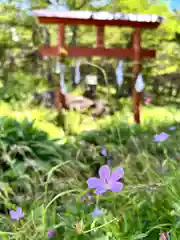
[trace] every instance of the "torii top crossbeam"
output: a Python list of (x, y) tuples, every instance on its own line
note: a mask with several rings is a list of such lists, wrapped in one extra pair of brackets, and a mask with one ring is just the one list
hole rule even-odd
[[(70, 11), (64, 12), (45, 9), (33, 10), (33, 15), (37, 17), (40, 23), (47, 24), (58, 24), (58, 41), (56, 47), (50, 46), (45, 46), (41, 47), (40, 51), (42, 55), (47, 56), (57, 56), (61, 54), (61, 50), (65, 47), (68, 53), (68, 56), (76, 56), (74, 57), (83, 56), (101, 56), (119, 58), (130, 58), (134, 60), (133, 71), (133, 84), (135, 85), (136, 80), (138, 75), (141, 71), (141, 60), (146, 57), (151, 58), (155, 58), (155, 50), (149, 49), (141, 49), (141, 29), (153, 29), (157, 28), (164, 19), (163, 17), (155, 15), (126, 14), (120, 13), (97, 12), (85, 11)], [(65, 45), (65, 40), (64, 27), (67, 25), (92, 25), (96, 26), (97, 31), (96, 36), (96, 48), (82, 47), (69, 47)], [(104, 43), (104, 26), (108, 26), (131, 27), (135, 29), (132, 35), (132, 46), (129, 48), (105, 48)], [(135, 88), (133, 88), (133, 102), (134, 118), (136, 123), (140, 123), (140, 106), (141, 94), (136, 92)]]
[[(104, 26), (116, 26), (123, 27), (125, 26), (135, 28), (148, 28), (150, 29), (157, 28), (164, 18), (154, 15), (144, 15), (132, 14), (114, 13), (102, 12), (80, 11), (67, 11), (69, 12), (54, 11), (46, 9), (33, 10), (33, 15), (37, 16), (40, 23), (47, 24), (55, 24), (59, 25), (58, 36), (58, 41), (57, 46), (53, 47), (47, 46), (41, 47), (40, 51), (42, 55), (51, 56), (58, 56), (60, 53), (60, 49), (65, 46), (64, 25), (95, 25), (97, 28), (97, 48), (91, 48), (79, 47), (67, 48), (69, 56), (102, 56), (118, 58), (125, 58), (129, 57), (132, 58), (132, 48), (122, 48), (117, 50), (116, 48), (104, 48)], [(142, 49), (141, 56), (144, 57), (155, 57), (155, 51), (153, 50)]]
[[(161, 22), (162, 22), (164, 18), (160, 16), (154, 15), (146, 15), (134, 14), (112, 13), (105, 12), (77, 11), (69, 11), (65, 12), (48, 10), (49, 9), (38, 9), (40, 10), (35, 10), (33, 11), (33, 15), (37, 16), (39, 20), (41, 23), (58, 24), (62, 23), (70, 25), (72, 24), (75, 25), (81, 24), (88, 25), (101, 25), (122, 26), (136, 27), (147, 28), (157, 28), (160, 23)], [(83, 24), (82, 22), (83, 19)]]

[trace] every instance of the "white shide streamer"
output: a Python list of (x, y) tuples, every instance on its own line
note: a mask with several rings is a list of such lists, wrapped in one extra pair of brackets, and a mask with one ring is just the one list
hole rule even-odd
[(138, 92), (142, 92), (145, 86), (142, 75), (142, 73), (140, 73), (137, 78), (135, 86), (136, 91)]
[(123, 75), (123, 62), (124, 61), (120, 60), (118, 65), (116, 69), (116, 81), (119, 87), (120, 86), (122, 85), (124, 80)]
[(81, 64), (80, 60), (76, 62), (75, 73), (75, 80), (74, 80), (77, 85), (80, 81), (81, 76), (80, 75), (80, 64)]
[(56, 64), (56, 68), (55, 72), (58, 74), (60, 74), (61, 70), (61, 63), (58, 61)]

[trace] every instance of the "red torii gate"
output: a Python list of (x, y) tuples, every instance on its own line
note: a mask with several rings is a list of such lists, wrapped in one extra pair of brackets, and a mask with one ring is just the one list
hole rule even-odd
[[(138, 75), (141, 71), (141, 59), (146, 58), (154, 58), (156, 54), (156, 51), (151, 49), (141, 49), (141, 29), (153, 29), (157, 28), (164, 19), (163, 17), (152, 15), (125, 14), (119, 13), (96, 12), (86, 11), (67, 11), (69, 12), (54, 11), (46, 9), (33, 10), (33, 15), (37, 17), (40, 23), (47, 24), (58, 24), (58, 40), (56, 46), (42, 46), (40, 50), (41, 55), (46, 56), (59, 56), (62, 52), (64, 48), (68, 51), (68, 56), (76, 57), (83, 56), (101, 56), (118, 58), (122, 59), (126, 58), (130, 58), (134, 60), (133, 69), (133, 85), (134, 87)], [(96, 48), (84, 47), (69, 47), (65, 45), (65, 25), (95, 25), (97, 30), (96, 37)], [(104, 48), (104, 27), (107, 26), (125, 26), (134, 28), (134, 31), (132, 35), (132, 44), (131, 48)], [(140, 124), (140, 115), (141, 93), (138, 93), (133, 86), (132, 97), (133, 95), (133, 107), (134, 119), (136, 123)], [(56, 92), (57, 99), (56, 104), (57, 108), (59, 108), (59, 100), (63, 101), (65, 106), (64, 98), (59, 87)]]

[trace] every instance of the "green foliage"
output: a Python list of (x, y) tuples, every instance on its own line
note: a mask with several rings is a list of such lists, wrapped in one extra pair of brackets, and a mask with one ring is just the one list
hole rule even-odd
[[(46, 240), (48, 229), (57, 229), (57, 234), (51, 239), (73, 240), (114, 240), (118, 239), (127, 240), (133, 240), (137, 239), (150, 240), (158, 239), (159, 233), (169, 231), (173, 240), (179, 240), (180, 233), (179, 226), (180, 213), (179, 208), (180, 189), (179, 184), (180, 177), (179, 160), (179, 124), (180, 116), (176, 108), (166, 109), (150, 106), (143, 109), (142, 126), (134, 126), (127, 123), (129, 119), (129, 103), (123, 100), (120, 104), (128, 106), (113, 116), (98, 120), (94, 120), (89, 116), (68, 111), (65, 115), (65, 133), (55, 125), (56, 112), (50, 110), (32, 108), (27, 104), (29, 95), (36, 89), (44, 87), (46, 73), (53, 69), (53, 64), (50, 60), (44, 61), (37, 55), (37, 50), (44, 40), (44, 28), (40, 27), (34, 18), (10, 4), (1, 4), (0, 9), (1, 13), (0, 20), (2, 24), (0, 39), (0, 76), (3, 86), (0, 90), (0, 114), (12, 117), (0, 117), (0, 219), (0, 235), (2, 239), (21, 240)], [(148, 4), (147, 0), (140, 1), (132, 0), (114, 1), (103, 8), (95, 8), (89, 5), (89, 1), (66, 1), (70, 9), (100, 10), (159, 14), (166, 17), (166, 22), (158, 29), (154, 31), (143, 31), (143, 48), (156, 48), (158, 53), (156, 59), (145, 63), (145, 76), (147, 80), (153, 74), (175, 71), (179, 68), (179, 43), (178, 34), (179, 18), (169, 11), (165, 4), (157, 1), (157, 4)], [(102, 144), (107, 146), (108, 152), (113, 157), (112, 168), (119, 166), (123, 167), (125, 171), (124, 188), (120, 193), (108, 193), (95, 199), (95, 194), (90, 191), (95, 200), (82, 202), (81, 197), (87, 195), (87, 178), (96, 175), (100, 166), (106, 164), (107, 159), (98, 156)], [(126, 46), (129, 42), (130, 30), (107, 28), (107, 45), (116, 44)], [(95, 39), (95, 35), (91, 29), (85, 26), (78, 28), (67, 28), (68, 35), (76, 33), (83, 36), (82, 40), (78, 37), (78, 43), (92, 44)], [(10, 219), (8, 211), (17, 207), (22, 206), (25, 216), (19, 222), (15, 222)], [(153, 143), (153, 136), (161, 132), (168, 132), (170, 136), (167, 142)], [(95, 217), (89, 216), (96, 206), (105, 211), (102, 216)], [(19, 42), (13, 41), (9, 28), (14, 26), (20, 38)], [(31, 8), (37, 8), (48, 5), (46, 1), (33, 1), (31, 3)], [(169, 125), (176, 125), (177, 129), (174, 133), (168, 130)], [(15, 64), (10, 61), (10, 55), (15, 56)], [(162, 69), (156, 68), (157, 64), (162, 64)], [(115, 65), (116, 61), (108, 60), (108, 62)], [(54, 36), (55, 38), (55, 28), (51, 27)], [(68, 42), (74, 40), (68, 37)], [(108, 94), (103, 92), (102, 97)], [(51, 138), (58, 137), (57, 141)], [(11, 15), (6, 13), (11, 11)]]
[[(28, 75), (23, 73), (24, 72), (14, 72), (9, 75), (7, 84), (4, 86), (2, 85), (0, 89), (0, 99), (5, 101), (8, 102), (12, 102), (10, 103), (21, 101), (27, 100), (27, 99), (32, 93), (32, 92), (36, 90), (37, 86), (41, 88), (41, 80), (42, 78), (37, 76), (36, 78), (32, 78), (32, 75)], [(21, 89), (21, 91), (18, 90)]]
[[(57, 154), (61, 155), (64, 152), (56, 144), (56, 143), (49, 140), (48, 134), (38, 129), (34, 126), (34, 122), (31, 122), (25, 119), (20, 123), (13, 119), (6, 117), (0, 119), (0, 130), (1, 134), (0, 141), (1, 143), (0, 148), (1, 154), (0, 158), (2, 159), (1, 164), (1, 169), (13, 168), (21, 162), (26, 162), (31, 161), (30, 162), (34, 159), (33, 161), (47, 161), (52, 164), (53, 158), (56, 158)], [(8, 160), (10, 161), (5, 161)]]
[[(178, 240), (179, 233), (179, 205), (180, 189), (178, 183), (180, 179), (179, 166), (177, 159), (179, 152), (178, 144), (179, 134), (179, 129), (170, 133), (168, 141), (158, 144), (153, 142), (153, 135), (162, 131), (166, 131), (170, 123), (178, 126), (174, 119), (177, 113), (170, 117), (172, 112), (154, 108), (155, 112), (161, 112), (161, 120), (153, 120), (154, 114), (150, 108), (151, 118), (140, 127), (125, 124), (121, 117), (111, 118), (101, 130), (87, 133), (80, 138), (68, 139), (68, 144), (58, 145), (48, 139), (47, 135), (35, 128), (33, 123), (25, 120), (21, 124), (13, 119), (1, 118), (0, 125), (1, 136), (0, 140), (1, 162), (8, 164), (9, 168), (1, 172), (1, 185), (0, 208), (3, 221), (0, 220), (0, 225), (3, 230), (2, 234), (11, 239), (29, 240), (34, 237), (38, 240), (46, 239), (48, 229), (57, 229), (56, 235), (53, 239), (75, 240), (98, 239), (108, 240), (117, 239), (157, 239), (160, 232), (170, 231), (174, 239)], [(86, 195), (87, 191), (86, 178), (96, 175), (93, 167), (95, 163), (105, 164), (105, 160), (99, 154), (101, 144), (106, 144), (109, 154), (113, 157), (112, 168), (119, 166), (123, 167), (125, 171), (124, 188), (121, 193), (108, 193), (98, 198), (97, 203), (93, 200), (97, 196), (92, 192), (93, 199), (82, 202), (81, 197)], [(8, 216), (7, 210), (21, 205), (26, 216), (19, 222), (12, 222)], [(105, 212), (102, 216), (95, 217), (89, 216), (96, 204)], [(163, 117), (169, 116), (169, 123), (163, 126)], [(90, 140), (93, 135), (96, 142)]]

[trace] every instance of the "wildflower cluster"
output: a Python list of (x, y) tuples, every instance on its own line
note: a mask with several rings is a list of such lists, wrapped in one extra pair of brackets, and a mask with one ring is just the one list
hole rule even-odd
[[(157, 142), (163, 142), (168, 139), (170, 135), (164, 132), (163, 132), (159, 134), (157, 134), (154, 136), (154, 140), (152, 141)], [(176, 130), (176, 127), (175, 126), (171, 126), (168, 128), (171, 132), (172, 131)]]
[[(100, 196), (100, 195), (104, 194), (108, 190), (115, 193), (120, 192), (123, 188), (123, 183), (122, 183), (118, 180), (121, 180), (124, 176), (124, 172), (123, 168), (116, 168), (115, 170), (111, 171), (110, 166), (112, 162), (112, 157), (108, 157), (107, 148), (104, 146), (103, 146), (100, 152), (100, 156), (107, 158), (107, 163), (109, 164), (101, 166), (98, 173), (99, 174), (99, 178), (95, 177), (90, 177), (87, 182), (89, 190), (90, 189), (95, 189), (95, 194)], [(103, 214), (103, 211), (98, 208), (98, 206), (96, 206), (94, 210), (91, 214), (91, 216), (95, 216)]]
[[(92, 188), (94, 192), (93, 196), (89, 193), (81, 198), (81, 201), (85, 203), (86, 202), (92, 201), (92, 202), (96, 202), (96, 204), (93, 211), (89, 214), (90, 216), (95, 217), (104, 214), (103, 210), (99, 208), (98, 203), (99, 205), (99, 201), (94, 201), (96, 197), (100, 198), (100, 196), (104, 194), (108, 191), (110, 191), (114, 193), (118, 193), (122, 190), (124, 186), (121, 180), (123, 180), (124, 176), (124, 169), (120, 167), (114, 168), (116, 169), (111, 170), (112, 161), (113, 161), (112, 157), (108, 155), (107, 147), (103, 146), (102, 147), (100, 153), (99, 151), (100, 156), (104, 157), (106, 159), (107, 163), (99, 168), (99, 169), (98, 173), (99, 177), (90, 177), (87, 181), (88, 188), (92, 193)], [(21, 207), (16, 207), (16, 209), (14, 210), (10, 210), (9, 213), (12, 220), (17, 221), (21, 220), (25, 215)], [(162, 142), (168, 139), (169, 138), (169, 134), (163, 132), (154, 136), (154, 142)], [(50, 229), (47, 234), (49, 239), (56, 235), (56, 230), (54, 229)], [(168, 231), (166, 234), (160, 233), (160, 238), (163, 240), (168, 240), (170, 239)], [(176, 126), (171, 126), (168, 130), (172, 131), (176, 130)]]
[[(82, 197), (81, 200), (82, 202), (91, 201), (95, 200), (96, 196), (99, 196), (103, 194), (107, 191), (116, 192), (116, 193), (121, 191), (123, 187), (123, 183), (120, 182), (124, 175), (124, 170), (121, 168), (116, 168), (115, 170), (111, 171), (110, 166), (112, 162), (112, 157), (108, 157), (107, 150), (105, 146), (100, 150), (100, 155), (106, 158), (107, 158), (107, 164), (103, 166), (100, 167), (99, 172), (99, 178), (95, 177), (90, 177), (87, 181), (88, 187), (90, 190), (94, 189), (94, 191), (95, 197), (94, 197), (89, 193), (87, 193), (87, 195)], [(9, 211), (10, 216), (13, 221), (20, 221), (25, 215), (21, 207), (16, 207), (15, 211), (14, 209)], [(93, 211), (89, 215), (93, 217), (101, 215), (104, 213), (103, 210), (99, 209), (97, 203)], [(47, 234), (48, 235), (48, 239), (50, 239), (56, 235), (56, 230), (54, 229), (50, 229)]]

